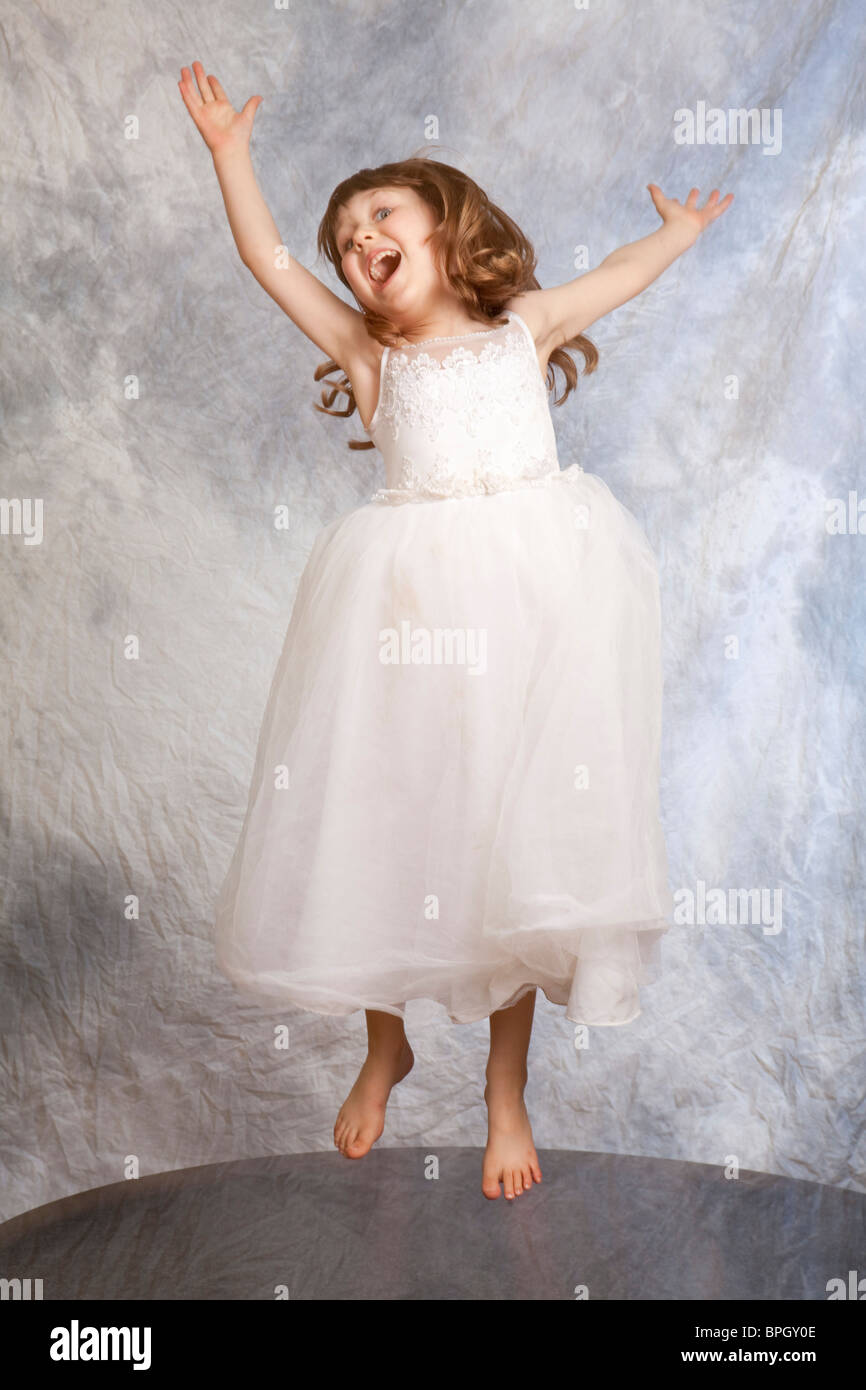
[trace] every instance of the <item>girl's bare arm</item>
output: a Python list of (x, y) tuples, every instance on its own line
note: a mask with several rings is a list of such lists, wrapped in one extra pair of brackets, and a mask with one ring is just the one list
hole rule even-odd
[(551, 351), (581, 333), (591, 324), (641, 292), (695, 242), (702, 231), (729, 207), (734, 195), (729, 193), (720, 203), (718, 190), (713, 190), (704, 208), (697, 209), (699, 191), (693, 188), (684, 204), (664, 197), (657, 185), (650, 184), (649, 189), (657, 210), (663, 219), (663, 226), (647, 236), (613, 251), (596, 268), (563, 285), (549, 289), (529, 291), (514, 306), (524, 314), (538, 344), (544, 344)]
[(359, 311), (349, 306), (289, 254), (259, 188), (250, 158), (249, 143), (255, 113), (262, 98), (251, 96), (241, 112), (235, 112), (215, 76), (206, 76), (200, 62), (193, 62), (197, 88), (188, 69), (183, 67), (179, 86), (183, 100), (211, 153), (231, 229), (241, 259), (261, 285), (307, 337), (343, 368), (369, 352), (370, 339)]

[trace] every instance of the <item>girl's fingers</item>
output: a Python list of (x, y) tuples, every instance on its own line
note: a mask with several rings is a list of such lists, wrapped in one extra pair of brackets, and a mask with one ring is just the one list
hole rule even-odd
[(207, 79), (214, 94), (217, 100), (229, 101), (218, 80), (211, 74)]
[(187, 67), (181, 69), (182, 77), (179, 84), (183, 98), (190, 112), (203, 104), (194, 84), (192, 75)]
[(257, 109), (263, 99), (259, 96), (253, 96), (248, 99), (240, 114), (242, 119), (247, 121), (252, 125)]
[(710, 212), (710, 219), (714, 220), (724, 212), (730, 204), (734, 195), (730, 192), (717, 206), (710, 208), (708, 203), (706, 210)]
[(193, 70), (196, 76), (203, 101), (207, 102), (214, 99), (208, 80), (203, 67), (200, 61), (196, 60), (193, 64)]
[(647, 188), (660, 215), (663, 206), (672, 203), (684, 209), (695, 210), (706, 216), (707, 221), (713, 220), (728, 208), (735, 195), (728, 193), (719, 203), (720, 190), (716, 188), (711, 191), (706, 203), (702, 209), (697, 209), (697, 204), (699, 200), (699, 189), (693, 187), (682, 205), (677, 199), (670, 200), (664, 197), (657, 185), (648, 184)]
[(204, 104), (193, 87), (185, 80), (178, 83), (181, 96), (192, 119), (197, 128), (201, 130), (200, 115), (204, 108)]

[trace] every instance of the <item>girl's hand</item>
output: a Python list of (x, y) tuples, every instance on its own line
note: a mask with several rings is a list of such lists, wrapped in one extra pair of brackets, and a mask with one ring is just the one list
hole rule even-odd
[(730, 193), (719, 203), (719, 189), (713, 189), (703, 209), (697, 207), (699, 192), (698, 188), (692, 188), (684, 204), (675, 199), (666, 198), (656, 184), (647, 184), (655, 207), (665, 224), (677, 222), (694, 227), (696, 237), (713, 221), (725, 212), (733, 200), (734, 195)]
[(198, 84), (197, 90), (189, 69), (181, 68), (182, 76), (178, 84), (184, 102), (201, 135), (212, 154), (220, 153), (236, 148), (247, 148), (251, 134), (255, 113), (263, 98), (257, 95), (248, 99), (241, 112), (235, 112), (214, 75), (206, 76), (202, 63), (196, 60), (192, 65)]

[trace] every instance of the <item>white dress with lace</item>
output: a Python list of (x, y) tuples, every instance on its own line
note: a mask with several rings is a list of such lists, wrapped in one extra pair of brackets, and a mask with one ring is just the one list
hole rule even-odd
[(639, 525), (599, 478), (575, 464), (560, 470), (548, 398), (530, 331), (521, 316), (507, 310), (501, 326), (382, 353), (379, 400), (369, 431), (385, 462), (384, 484), (366, 504), (332, 522), (317, 536), (301, 580), (264, 713), (244, 823), (217, 904), (215, 938), (218, 966), (240, 989), (337, 1016), (367, 1007), (406, 1017), (411, 1000), (434, 1000), (454, 1022), (479, 1021), (538, 987), (576, 1023), (625, 1024), (640, 1014), (639, 985), (653, 976), (672, 904), (659, 808), (661, 697), (659, 590), (656, 559)]

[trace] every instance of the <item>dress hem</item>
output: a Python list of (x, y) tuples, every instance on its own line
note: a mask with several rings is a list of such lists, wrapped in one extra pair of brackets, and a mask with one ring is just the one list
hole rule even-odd
[(494, 1013), (514, 1006), (532, 989), (540, 989), (550, 1003), (565, 1010), (565, 1018), (576, 1025), (591, 1027), (612, 1027), (625, 1026), (640, 1017), (643, 1010), (639, 1008), (625, 1019), (592, 1020), (568, 1014), (568, 1000), (556, 999), (544, 984), (534, 981), (527, 981), (503, 1000), (487, 1010), (467, 1017), (453, 1014), (440, 999), (424, 994), (413, 996), (402, 1006), (371, 999), (363, 999), (349, 1005), (341, 1005), (333, 1001), (316, 1003), (303, 1002), (297, 998), (297, 992), (276, 987), (267, 988), (256, 982), (256, 977), (232, 973), (220, 966), (221, 974), (239, 990), (248, 996), (271, 999), (276, 1002), (289, 1003), (304, 1011), (330, 1017), (348, 1017), (362, 1010), (368, 1010), (387, 1013), (407, 1021), (406, 1004), (414, 1002), (428, 1002), (443, 1010), (451, 1023), (458, 1025), (482, 1022)]

